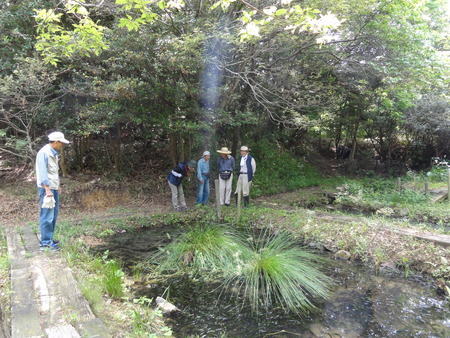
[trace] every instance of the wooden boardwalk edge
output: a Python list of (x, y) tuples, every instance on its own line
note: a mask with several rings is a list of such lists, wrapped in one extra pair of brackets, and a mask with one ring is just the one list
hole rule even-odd
[[(71, 270), (59, 252), (43, 252), (39, 250), (37, 235), (32, 230), (29, 225), (22, 228), (9, 228), (6, 234), (9, 254), (11, 261), (11, 338), (36, 337), (70, 338), (75, 337), (111, 337), (101, 320), (95, 317), (87, 301), (81, 292)], [(72, 322), (67, 322), (70, 317)]]

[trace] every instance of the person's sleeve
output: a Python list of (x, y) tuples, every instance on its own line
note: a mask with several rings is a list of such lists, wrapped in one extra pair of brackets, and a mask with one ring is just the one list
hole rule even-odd
[(202, 180), (202, 165), (201, 160), (199, 160), (197, 166), (197, 176), (199, 180)]
[(181, 177), (183, 176), (182, 169), (181, 170), (180, 166), (176, 166), (172, 171), (172, 174), (177, 177)]
[(231, 168), (232, 172), (235, 168), (235, 160), (233, 156), (231, 159), (232, 161), (231, 162), (232, 166), (231, 164), (232, 170)]
[(49, 184), (48, 173), (48, 168), (47, 170), (48, 164), (48, 157), (47, 153), (43, 152), (39, 152), (36, 160), (36, 164), (38, 168), (38, 172), (39, 176), (37, 180), (39, 183), (39, 185), (51, 185)]
[(253, 174), (257, 173), (256, 172), (256, 162), (254, 158), (253, 157), (251, 162)]

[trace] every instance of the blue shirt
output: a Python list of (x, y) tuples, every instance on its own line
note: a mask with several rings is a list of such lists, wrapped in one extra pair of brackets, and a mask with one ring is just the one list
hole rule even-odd
[(206, 177), (205, 177), (201, 174), (208, 174), (210, 171), (210, 166), (209, 161), (205, 161), (204, 158), (202, 158), (198, 161), (197, 168), (197, 176), (199, 180), (203, 180), (208, 178)]
[(226, 159), (224, 159), (221, 155), (218, 160), (218, 164), (219, 172), (228, 171), (233, 172), (235, 165), (235, 161), (233, 157), (229, 155), (228, 155)]
[[(44, 151), (42, 151), (43, 147), (38, 153), (36, 157), (36, 166), (38, 167), (39, 177), (37, 177), (38, 186), (39, 185), (50, 185), (50, 183), (48, 177), (48, 154)], [(58, 152), (54, 149), (50, 147), (51, 152), (54, 156), (58, 155)]]

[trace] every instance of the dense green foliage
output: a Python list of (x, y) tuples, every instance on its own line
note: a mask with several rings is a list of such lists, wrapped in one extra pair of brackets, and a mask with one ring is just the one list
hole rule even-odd
[(305, 160), (294, 155), (281, 147), (267, 141), (261, 141), (251, 148), (252, 154), (257, 160), (257, 174), (254, 179), (251, 192), (252, 196), (258, 196), (283, 192), (296, 189), (319, 185), (321, 178), (314, 167), (308, 164)]
[[(5, 159), (30, 163), (37, 148), (45, 142), (45, 134), (56, 129), (63, 130), (74, 143), (66, 151), (65, 168), (73, 172), (82, 170), (128, 175), (150, 170), (167, 169), (177, 161), (199, 156), (203, 150), (229, 146), (235, 156), (240, 145), (247, 144), (256, 151), (262, 139), (270, 139), (270, 143), (282, 153), (284, 148), (300, 156), (349, 157), (351, 172), (362, 162), (371, 169), (389, 172), (426, 168), (433, 156), (449, 155), (449, 137), (448, 62), (445, 51), (448, 45), (448, 17), (443, 0), (363, 0), (310, 0), (302, 2), (256, 0), (250, 3), (238, 0), (153, 2), (145, 0), (65, 1), (26, 0), (21, 2), (11, 1), (0, 5), (1, 56), (0, 125), (0, 150)], [(303, 185), (286, 169), (296, 163), (281, 164), (280, 176), (295, 188)]]

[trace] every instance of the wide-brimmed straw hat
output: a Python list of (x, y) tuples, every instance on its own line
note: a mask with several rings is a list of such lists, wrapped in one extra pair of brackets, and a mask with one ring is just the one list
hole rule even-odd
[(219, 150), (217, 150), (218, 153), (225, 154), (231, 154), (231, 150), (230, 152), (227, 147), (223, 147)]

